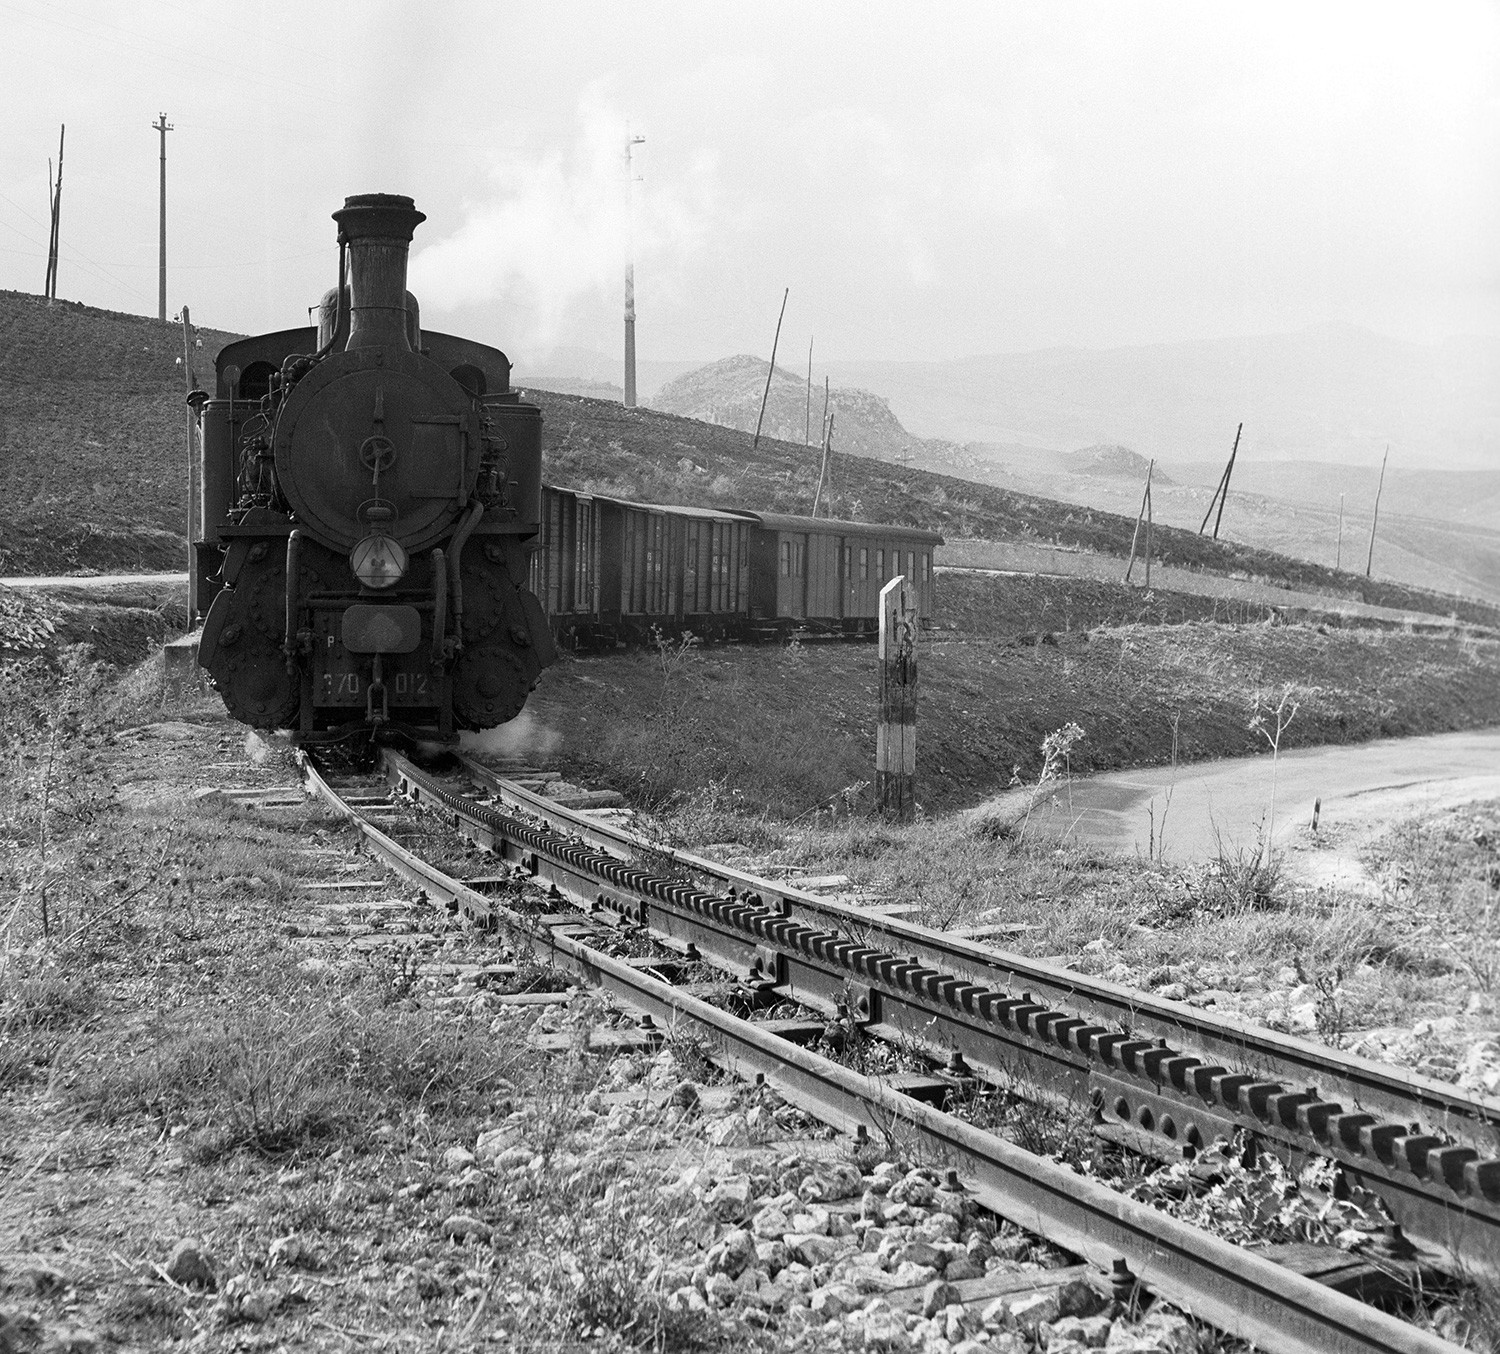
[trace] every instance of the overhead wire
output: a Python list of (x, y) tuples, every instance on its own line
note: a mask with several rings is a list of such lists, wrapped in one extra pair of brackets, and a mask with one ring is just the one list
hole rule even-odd
[[(119, 287), (134, 296), (150, 299), (127, 282), (110, 274), (105, 266), (71, 245), (63, 245), (59, 242), (59, 256), (66, 250), (69, 264), (79, 268), (97, 281), (107, 282)], [(0, 193), (0, 198), (41, 228), (42, 222), (4, 193)], [(30, 242), (44, 248), (43, 242), (32, 237), (11, 223), (0, 220), (6, 227)]]

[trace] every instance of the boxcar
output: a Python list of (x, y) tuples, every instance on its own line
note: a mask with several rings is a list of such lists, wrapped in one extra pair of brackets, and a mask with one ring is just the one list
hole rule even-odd
[(910, 528), (764, 513), (741, 512), (753, 525), (750, 538), (750, 615), (752, 623), (791, 622), (857, 634), (878, 628), (879, 592), (890, 579), (904, 573), (916, 586), (920, 615), (931, 617), (934, 605), (932, 550), (944, 539), (936, 533)]
[(705, 509), (642, 504), (547, 486), (544, 490), (541, 528), (532, 562), (531, 585), (550, 617), (559, 641), (576, 647), (648, 638), (653, 625), (672, 635), (687, 630), (709, 639), (739, 635), (749, 614), (748, 552), (752, 525), (742, 514)]

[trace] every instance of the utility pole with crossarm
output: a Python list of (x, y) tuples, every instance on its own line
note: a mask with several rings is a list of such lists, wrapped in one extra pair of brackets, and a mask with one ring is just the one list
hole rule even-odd
[(634, 280), (633, 260), (634, 244), (633, 219), (633, 187), (634, 179), (632, 163), (633, 146), (645, 143), (643, 136), (631, 136), (627, 128), (625, 147), (628, 246), (625, 275), (624, 348), (624, 407), (636, 408), (636, 364)]
[(152, 124), (152, 128), (160, 133), (160, 213), (159, 236), (159, 321), (166, 322), (167, 315), (166, 172), (166, 134), (175, 128), (166, 122), (165, 113), (160, 113), (158, 121)]

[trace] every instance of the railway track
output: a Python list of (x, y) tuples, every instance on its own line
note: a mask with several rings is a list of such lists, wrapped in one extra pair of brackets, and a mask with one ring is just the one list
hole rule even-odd
[[(1146, 1154), (1172, 1160), (1239, 1133), (1272, 1147), (1295, 1165), (1319, 1157), (1336, 1163), (1349, 1183), (1379, 1194), (1394, 1220), (1391, 1249), (1446, 1267), (1494, 1275), (1500, 1265), (1500, 1101), (1468, 1096), (1443, 1083), (1105, 981), (750, 875), (683, 852), (659, 850), (622, 829), (562, 808), (466, 758), (464, 772), (499, 803), (476, 803), (398, 756), (387, 755), (384, 773), (399, 791), (454, 815), (456, 827), (503, 854), (526, 857), (545, 881), (595, 910), (621, 914), (786, 999), (856, 1023), (868, 1034), (922, 1047), (937, 1062), (950, 1064), (955, 1082), (970, 1074), (1058, 1105), (1092, 1104), (1107, 1136)], [(526, 824), (517, 814), (535, 815), (546, 828)]]
[[(354, 820), (370, 850), (429, 896), (604, 990), (655, 1028), (690, 1025), (706, 1033), (722, 1065), (742, 1077), (764, 1079), (789, 1101), (843, 1132), (889, 1134), (894, 1124), (932, 1156), (951, 1162), (977, 1203), (1085, 1259), (1125, 1292), (1137, 1283), (1231, 1334), (1273, 1350), (1450, 1350), (1456, 1347), (1290, 1269), (1216, 1238), (966, 1123), (922, 1099), (985, 1079), (1015, 1086), (1029, 1079), (1021, 1064), (1041, 1056), (1045, 1073), (1029, 1080), (1027, 1091), (1044, 1099), (1089, 1094), (1107, 1134), (1157, 1155), (1188, 1152), (1219, 1135), (1220, 1121), (1203, 1111), (1166, 1126), (1109, 1103), (1087, 1058), (1101, 1059), (1124, 1096), (1140, 1097), (1142, 1076), (1207, 1102), (1191, 1072), (1208, 1067), (1203, 1084), (1218, 1100), (1243, 1095), (1250, 1114), (1288, 1092), (1277, 1082), (1206, 1063), (1154, 1037), (1111, 1029), (1039, 998), (1067, 985), (1070, 998), (1170, 1008), (1103, 983), (1091, 995), (1066, 971), (992, 951), (891, 917), (875, 916), (682, 853), (662, 851), (619, 828), (561, 807), (469, 760), (461, 764), (465, 783), (446, 782), (388, 751), (380, 770), (394, 792), (515, 867), (547, 891), (557, 908), (531, 917), (440, 871), (398, 844), (306, 761), (307, 786)], [(858, 1022), (866, 1033), (924, 1050), (934, 1062), (932, 1074), (871, 1079), (798, 1044), (821, 1021), (743, 1021), (667, 980), (676, 966), (701, 959), (732, 974), (766, 1001), (793, 1001), (818, 1016)], [(1057, 985), (1011, 996), (995, 984), (1018, 965)], [(605, 953), (622, 935), (655, 941), (658, 958), (620, 960)], [(1463, 1120), (1461, 1099), (1423, 1087), (1422, 1110)], [(1466, 1223), (1449, 1229), (1444, 1259), (1470, 1262), (1474, 1242)], [(1232, 1035), (1189, 1008), (1178, 1026), (1224, 1044)], [(1389, 1069), (1348, 1066), (1344, 1072), (1397, 1097)], [(1308, 1069), (1316, 1051), (1282, 1039), (1276, 1052)], [(966, 960), (962, 976), (930, 962), (957, 956)], [(1283, 1134), (1298, 1121), (1275, 1103)], [(1176, 1010), (1145, 1012), (1164, 1027)], [(1330, 1102), (1303, 1091), (1297, 1107)], [(1241, 1116), (1222, 1116), (1226, 1130), (1243, 1128)], [(1240, 1030), (1238, 1049), (1253, 1050), (1251, 1033)], [(1486, 1160), (1471, 1146), (1465, 1163)]]

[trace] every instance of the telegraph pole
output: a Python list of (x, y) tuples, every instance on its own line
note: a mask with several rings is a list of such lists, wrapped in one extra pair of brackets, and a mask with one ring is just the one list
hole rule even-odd
[(810, 338), (809, 347), (808, 370), (806, 392), (805, 431), (804, 445), (810, 446), (810, 416), (813, 339)]
[(1387, 444), (1382, 462), (1373, 512), (1371, 525), (1367, 560), (1366, 577), (1370, 578), (1373, 562), (1373, 551), (1378, 521), (1378, 513), (1384, 478), (1389, 451), (1389, 444)]
[(167, 318), (167, 299), (166, 170), (166, 133), (174, 129), (173, 125), (167, 123), (164, 112), (159, 114), (159, 121), (150, 125), (160, 133), (160, 213), (159, 236), (159, 320), (164, 323)]
[(625, 162), (627, 197), (627, 216), (628, 244), (625, 277), (624, 342), (624, 407), (636, 408), (636, 364), (634, 279), (633, 268), (633, 184), (634, 180), (632, 164), (633, 146), (644, 143), (645, 137), (629, 135), (628, 124), (625, 145)]
[(56, 291), (60, 233), (60, 210), (63, 174), (63, 155), (65, 132), (65, 123), (60, 130), (59, 151), (56, 182), (51, 192), (51, 214), (48, 261), (44, 294), (49, 304), (56, 298)]

